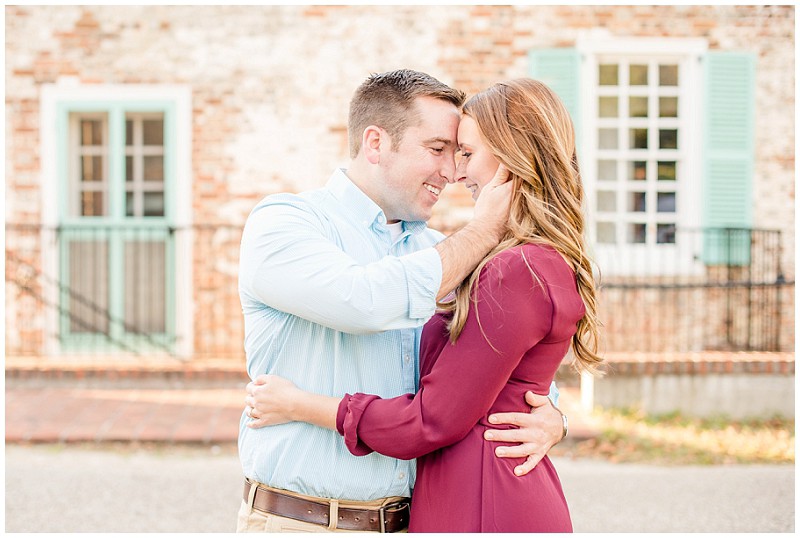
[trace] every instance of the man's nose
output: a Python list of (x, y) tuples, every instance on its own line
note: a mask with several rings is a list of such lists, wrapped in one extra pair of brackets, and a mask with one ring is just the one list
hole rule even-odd
[(448, 183), (455, 183), (457, 180), (456, 176), (457, 168), (455, 161), (455, 158), (451, 159), (447, 159), (441, 171), (441, 174)]

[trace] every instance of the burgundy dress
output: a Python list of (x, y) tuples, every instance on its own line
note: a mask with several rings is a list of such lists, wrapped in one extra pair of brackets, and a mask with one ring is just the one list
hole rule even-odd
[(503, 251), (486, 264), (477, 283), (477, 314), (472, 306), (463, 332), (455, 345), (449, 343), (445, 317), (439, 313), (425, 325), (420, 345), (421, 375), (419, 392), (388, 399), (366, 394), (346, 395), (338, 408), (337, 427), (353, 455), (364, 455), (374, 451), (401, 459), (418, 458), (417, 480), (413, 493), (410, 532), (572, 532), (568, 507), (556, 471), (547, 456), (525, 477), (514, 476), (513, 469), (525, 460), (495, 457), (494, 449), (501, 444), (483, 440), (484, 430), (511, 426), (490, 425), (486, 418), (493, 412), (530, 411), (523, 398), (527, 389), (546, 396), (557, 368), (567, 351), (578, 321), (584, 316), (584, 305), (576, 289), (575, 274), (558, 253), (550, 247), (528, 244)]

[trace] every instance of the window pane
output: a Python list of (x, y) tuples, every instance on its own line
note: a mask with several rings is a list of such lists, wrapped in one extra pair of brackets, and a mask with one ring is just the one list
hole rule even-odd
[(628, 169), (629, 173), (628, 176), (628, 180), (638, 181), (642, 181), (646, 180), (647, 176), (647, 161), (633, 161), (629, 163)]
[(611, 160), (598, 160), (598, 179), (601, 181), (616, 181), (617, 177), (617, 161)]
[(648, 133), (646, 128), (635, 128), (629, 130), (630, 134), (630, 149), (647, 149), (648, 145)]
[(618, 130), (614, 128), (607, 128), (605, 129), (599, 129), (599, 149), (618, 149)]
[(658, 161), (658, 180), (663, 181), (676, 181), (676, 161)]
[(616, 209), (616, 192), (610, 191), (598, 191), (597, 206), (597, 210), (604, 212), (614, 212)]
[(134, 144), (133, 139), (133, 121), (131, 120), (126, 120), (126, 146), (131, 146)]
[(616, 244), (616, 226), (614, 223), (604, 222), (597, 222), (597, 242), (601, 244)]
[(100, 156), (81, 156), (81, 181), (89, 182), (102, 181), (103, 179), (103, 158)]
[(627, 242), (633, 244), (642, 244), (646, 243), (646, 225), (639, 223), (632, 223), (628, 225), (628, 233)]
[(102, 135), (102, 120), (80, 120), (80, 142), (82, 146), (97, 146), (103, 144)]
[(629, 192), (628, 195), (628, 211), (633, 212), (644, 212), (646, 207), (646, 193), (642, 192)]
[(81, 241), (69, 241), (69, 288), (72, 293), (69, 294), (69, 319), (70, 333), (94, 333), (107, 334), (109, 322), (108, 304), (108, 250), (106, 241), (93, 240)]
[(134, 216), (135, 212), (134, 205), (134, 192), (126, 192), (126, 207), (125, 205), (126, 212), (126, 216), (130, 217)]
[(103, 192), (97, 191), (85, 191), (81, 193), (81, 216), (103, 216)]
[(648, 97), (633, 96), (629, 98), (629, 117), (648, 117)]
[(164, 192), (146, 192), (144, 195), (144, 217), (155, 217), (164, 216)]
[(675, 235), (676, 228), (675, 224), (657, 224), (657, 244), (676, 244)]
[(614, 64), (601, 64), (599, 67), (599, 84), (602, 86), (618, 86), (618, 65)]
[(629, 82), (631, 86), (646, 86), (648, 83), (648, 65), (630, 65), (630, 71), (629, 69), (630, 78), (630, 82)]
[(674, 213), (676, 210), (676, 192), (661, 192), (657, 194), (657, 212), (664, 213)]
[(163, 166), (163, 156), (144, 156), (144, 181), (164, 181)]
[(677, 136), (678, 134), (676, 129), (659, 129), (659, 149), (677, 149), (678, 145)]
[(156, 120), (143, 120), (143, 144), (148, 145), (163, 146), (163, 132), (164, 128), (162, 119)]
[(678, 65), (659, 65), (659, 86), (678, 86)]
[(133, 173), (133, 156), (126, 156), (126, 182), (131, 182), (134, 180)]
[(618, 97), (599, 97), (599, 117), (618, 117)]
[(163, 241), (142, 240), (125, 242), (124, 266), (125, 276), (125, 324), (127, 332), (140, 333), (162, 333), (166, 331), (165, 307), (166, 289), (166, 249)]
[(678, 97), (659, 97), (659, 117), (678, 117)]

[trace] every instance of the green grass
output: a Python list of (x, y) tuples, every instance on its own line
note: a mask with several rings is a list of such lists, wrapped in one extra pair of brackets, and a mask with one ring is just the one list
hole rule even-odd
[(677, 413), (665, 415), (646, 415), (634, 410), (596, 410), (593, 416), (601, 431), (596, 438), (566, 445), (553, 453), (568, 456), (601, 458), (614, 462), (632, 462), (666, 464), (698, 464), (703, 465), (761, 463), (795, 463), (795, 420), (777, 417), (765, 420), (736, 421), (723, 416), (704, 419), (687, 417)]

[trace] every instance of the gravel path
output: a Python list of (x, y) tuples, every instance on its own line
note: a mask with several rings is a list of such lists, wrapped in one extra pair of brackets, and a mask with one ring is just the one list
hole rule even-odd
[[(146, 448), (49, 445), (6, 445), (6, 532), (233, 532), (242, 488), (241, 472), (234, 445), (211, 448)], [(665, 467), (554, 458), (572, 512), (575, 532), (795, 532), (794, 465), (687, 466)]]

